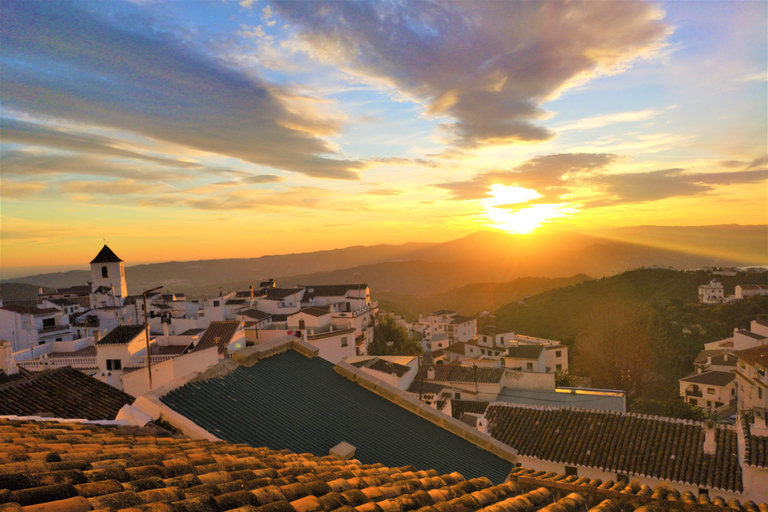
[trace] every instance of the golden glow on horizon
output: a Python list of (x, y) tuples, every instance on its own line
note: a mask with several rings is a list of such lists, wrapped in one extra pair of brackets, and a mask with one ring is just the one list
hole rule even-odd
[(485, 214), (490, 222), (488, 226), (515, 234), (528, 234), (550, 220), (563, 217), (575, 210), (563, 204), (537, 204), (517, 209), (511, 208), (511, 205), (521, 204), (540, 197), (539, 193), (534, 190), (521, 187), (493, 184), (489, 193), (492, 197), (483, 201), (485, 208)]

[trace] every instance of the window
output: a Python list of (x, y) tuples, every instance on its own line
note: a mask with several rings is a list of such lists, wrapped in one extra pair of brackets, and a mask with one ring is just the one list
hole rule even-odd
[(55, 318), (48, 318), (42, 320), (42, 324), (43, 328), (52, 327), (56, 326), (55, 325)]
[(481, 349), (481, 352), (484, 356), (486, 353), (485, 349)]
[(109, 276), (108, 268), (105, 266), (103, 266), (101, 270), (102, 278), (108, 278)]
[(461, 393), (457, 393), (459, 392), (455, 393), (454, 394), (454, 399), (456, 400), (460, 400), (461, 398)]
[(529, 370), (533, 370), (533, 363), (527, 363), (527, 369)]
[(697, 403), (697, 399), (691, 398), (689, 403), (692, 405), (698, 405)]
[(560, 358), (562, 354), (562, 351), (557, 350), (555, 354), (557, 358)]
[(577, 469), (576, 467), (566, 466), (565, 469), (565, 475), (568, 476), (578, 476)]
[(213, 305), (214, 307), (218, 307), (220, 304), (220, 302), (218, 301), (213, 301)]
[(500, 342), (502, 345), (504, 341), (504, 337), (502, 335), (500, 338)]
[(707, 388), (707, 394), (712, 395), (716, 394), (715, 393), (715, 389), (713, 388)]
[(119, 359), (108, 359), (106, 360), (107, 370), (121, 370), (121, 360)]
[(347, 347), (348, 345), (348, 338), (346, 337), (342, 337), (341, 340), (341, 347)]
[(763, 398), (763, 394), (762, 389), (758, 387), (757, 389), (758, 393), (758, 398), (761, 399)]
[(562, 364), (556, 364), (556, 371), (561, 371), (562, 369)]

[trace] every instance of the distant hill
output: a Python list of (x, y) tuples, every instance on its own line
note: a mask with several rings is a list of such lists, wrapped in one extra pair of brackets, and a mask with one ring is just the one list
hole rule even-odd
[[(0, 296), (4, 301), (27, 300), (32, 300), (37, 298), (40, 287), (36, 285), (24, 283), (10, 283), (2, 282), (0, 285)], [(44, 288), (44, 291), (54, 291), (50, 288)]]
[[(512, 235), (500, 232), (479, 232), (446, 243), (415, 243), (400, 245), (359, 246), (333, 250), (245, 259), (227, 259), (158, 263), (131, 266), (127, 261), (126, 277), (130, 294), (161, 285), (166, 289), (196, 295), (210, 295), (234, 289), (243, 289), (264, 279), (276, 278), (281, 285), (367, 282), (374, 291), (423, 296), (438, 294), (473, 283), (502, 283), (526, 276), (559, 278), (583, 274), (600, 278), (643, 266), (658, 265), (684, 269), (705, 266), (742, 266), (768, 263), (768, 239), (765, 226), (658, 227), (642, 226), (589, 233), (555, 232), (527, 235)], [(23, 277), (7, 281), (59, 288), (83, 284), (89, 279), (88, 271), (70, 271)]]
[(459, 314), (471, 316), (484, 311), (493, 311), (498, 307), (512, 301), (519, 301), (529, 296), (553, 289), (572, 285), (593, 279), (583, 274), (567, 278), (551, 278), (523, 277), (510, 282), (498, 283), (493, 282), (475, 283), (453, 289), (443, 293), (427, 296), (405, 295), (392, 292), (372, 292), (373, 298), (378, 301), (380, 309), (389, 311), (393, 310), (398, 314), (404, 314), (411, 321), (417, 319), (420, 312), (425, 314), (442, 309), (456, 310)]

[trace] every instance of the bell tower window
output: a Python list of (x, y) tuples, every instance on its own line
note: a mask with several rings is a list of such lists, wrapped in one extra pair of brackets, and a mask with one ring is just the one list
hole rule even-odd
[(107, 266), (103, 266), (101, 270), (102, 278), (108, 278), (109, 276), (109, 274)]

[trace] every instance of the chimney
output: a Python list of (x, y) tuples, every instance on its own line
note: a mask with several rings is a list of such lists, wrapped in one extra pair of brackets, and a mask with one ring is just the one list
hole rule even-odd
[(477, 430), (484, 434), (488, 434), (487, 423), (487, 419), (484, 417), (479, 417), (476, 426)]
[(435, 370), (431, 365), (427, 370), (427, 380), (434, 380), (435, 378)]
[(12, 375), (18, 373), (18, 368), (13, 357), (13, 351), (12, 342), (5, 340), (0, 340), (0, 370), (4, 372), (7, 375)]
[(766, 416), (768, 412), (765, 408), (755, 407), (753, 408), (754, 418), (754, 422), (751, 427), (751, 434), (758, 436), (768, 436), (768, 423), (766, 420)]
[(254, 288), (252, 284), (250, 287), (250, 307), (253, 307), (254, 301)]
[(168, 323), (166, 322), (162, 322), (163, 330), (163, 334), (166, 339), (169, 337), (169, 330)]
[(93, 334), (94, 339), (94, 343), (98, 343), (100, 340), (100, 330), (98, 329), (96, 329)]
[(704, 431), (705, 437), (703, 448), (704, 453), (710, 455), (715, 455), (717, 447), (716, 440), (716, 430), (717, 432), (716, 424), (714, 420), (709, 419), (705, 422), (703, 427)]

